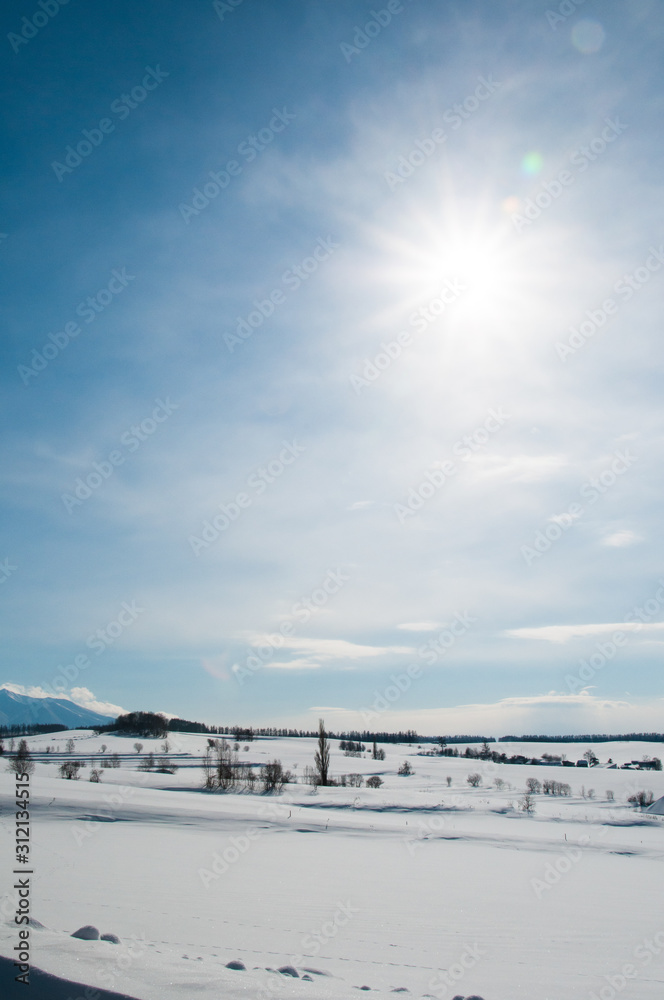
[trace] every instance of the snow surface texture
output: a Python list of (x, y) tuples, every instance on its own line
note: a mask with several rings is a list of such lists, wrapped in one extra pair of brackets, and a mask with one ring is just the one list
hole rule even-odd
[[(138, 771), (133, 739), (79, 732), (28, 738), (34, 751), (75, 739), (75, 757), (87, 760), (79, 781), (62, 780), (53, 764), (38, 763), (32, 782), (32, 916), (43, 925), (30, 931), (34, 967), (72, 983), (62, 1000), (102, 1000), (104, 990), (142, 1000), (299, 997), (303, 1000), (347, 1000), (360, 992), (455, 1000), (574, 1000), (609, 995), (629, 964), (635, 973), (615, 995), (636, 1000), (661, 999), (664, 980), (664, 916), (661, 906), (664, 821), (627, 805), (627, 797), (642, 788), (663, 796), (664, 774), (607, 768), (605, 764), (662, 755), (659, 744), (595, 744), (602, 766), (590, 769), (490, 764), (475, 760), (419, 756), (417, 747), (385, 745), (385, 761), (345, 757), (332, 742), (332, 776), (354, 772), (381, 775), (382, 788), (313, 788), (298, 782), (277, 795), (203, 793), (200, 767), (186, 765), (205, 751), (206, 737), (176, 733), (168, 739), (181, 767), (174, 775)], [(260, 739), (239, 750), (241, 762), (259, 764), (277, 757), (297, 775), (313, 762), (313, 739)], [(6, 887), (13, 867), (13, 780), (0, 772), (0, 870)], [(534, 796), (535, 813), (522, 813), (519, 804), (529, 777), (570, 783), (571, 797)], [(18, 936), (13, 917), (17, 896), (9, 887), (0, 900), (0, 954), (9, 958)], [(531, 755), (565, 752), (571, 761), (581, 758), (586, 745), (501, 744), (499, 749)], [(86, 780), (102, 746), (126, 756), (120, 769), (104, 769), (100, 785)], [(109, 940), (82, 940), (71, 935), (88, 924)], [(60, 997), (53, 979), (42, 992), (35, 988), (29, 996)], [(471, 771), (482, 774), (482, 785), (472, 789), (465, 780)], [(161, 741), (142, 740), (144, 753), (160, 751)], [(396, 774), (404, 760), (411, 761), (413, 776)], [(1, 963), (2, 984), (11, 968)], [(511, 785), (497, 789), (495, 778)]]

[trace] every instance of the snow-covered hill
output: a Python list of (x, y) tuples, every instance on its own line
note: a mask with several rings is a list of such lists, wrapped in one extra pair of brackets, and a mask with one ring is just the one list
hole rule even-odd
[[(664, 820), (635, 810), (626, 799), (641, 787), (664, 795), (664, 773), (609, 769), (608, 757), (618, 764), (658, 754), (660, 745), (624, 743), (594, 745), (602, 765), (591, 769), (491, 764), (462, 758), (420, 757), (417, 746), (385, 745), (386, 760), (345, 757), (332, 742), (331, 774), (380, 775), (383, 786), (313, 788), (298, 780), (279, 795), (203, 793), (199, 761), (208, 739), (194, 734), (169, 734), (170, 752), (180, 754), (176, 774), (139, 771), (134, 738), (74, 732), (75, 757), (86, 762), (80, 782), (57, 778), (57, 765), (39, 762), (32, 780), (33, 916), (45, 926), (32, 931), (34, 965), (61, 977), (145, 1000), (238, 1000), (249, 995), (258, 999), (347, 1000), (363, 988), (385, 998), (399, 990), (417, 999), (481, 996), (485, 1000), (572, 1000), (604, 994), (629, 962), (635, 974), (621, 995), (641, 1000), (659, 1000), (664, 973), (659, 870), (664, 860)], [(260, 739), (238, 747), (240, 761), (257, 765), (277, 758), (298, 777), (313, 761), (314, 739)], [(13, 803), (11, 775), (0, 773), (0, 866), (10, 872)], [(534, 813), (520, 811), (527, 778), (570, 783), (571, 796), (534, 795)], [(0, 955), (9, 956), (16, 939), (12, 891), (0, 899)], [(118, 936), (120, 943), (73, 939), (70, 934), (86, 923)], [(87, 781), (91, 765), (117, 752), (122, 766), (103, 769), (101, 785)], [(27, 739), (33, 751), (65, 745), (56, 734)], [(557, 752), (554, 746), (516, 744), (525, 753)], [(161, 741), (144, 739), (142, 752), (161, 752)], [(409, 778), (396, 773), (405, 759), (415, 770)], [(482, 775), (475, 789), (466, 780), (471, 771)], [(581, 759), (585, 745), (567, 751)]]

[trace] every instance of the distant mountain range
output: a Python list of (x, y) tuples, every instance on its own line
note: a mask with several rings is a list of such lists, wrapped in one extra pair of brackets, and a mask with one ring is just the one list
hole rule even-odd
[(36, 698), (15, 693), (5, 689), (0, 689), (0, 726), (60, 724), (69, 728), (89, 728), (107, 724), (114, 719), (81, 707), (66, 699), (50, 698)]

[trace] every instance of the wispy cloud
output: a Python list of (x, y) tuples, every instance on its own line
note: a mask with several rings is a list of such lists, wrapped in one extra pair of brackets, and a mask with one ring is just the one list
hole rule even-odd
[(631, 622), (618, 622), (616, 623), (601, 623), (570, 625), (557, 625), (534, 627), (529, 627), (506, 630), (504, 635), (525, 639), (537, 639), (555, 643), (564, 643), (574, 638), (583, 638), (589, 636), (600, 635), (617, 631), (628, 632), (660, 631), (664, 629), (664, 622), (649, 623)]
[(624, 529), (613, 533), (603, 538), (601, 544), (609, 547), (624, 548), (638, 543), (644, 539), (635, 532), (628, 529)]

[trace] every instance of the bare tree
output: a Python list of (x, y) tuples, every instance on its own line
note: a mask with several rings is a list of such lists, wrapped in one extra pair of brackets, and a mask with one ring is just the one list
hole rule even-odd
[(66, 742), (66, 752), (71, 753), (74, 751), (75, 745), (74, 740), (70, 738)]
[(525, 793), (521, 799), (520, 802), (521, 809), (528, 814), (533, 814), (535, 806), (533, 795), (529, 793)]
[(318, 784), (324, 786), (328, 786), (328, 780), (330, 760), (330, 749), (325, 730), (324, 721), (321, 717), (319, 721), (318, 746), (315, 756), (315, 766), (317, 770), (319, 779)]
[(155, 761), (154, 754), (151, 752), (145, 756), (138, 765), (138, 769), (142, 771), (150, 771), (154, 769), (155, 765)]
[(19, 743), (18, 749), (15, 755), (8, 759), (7, 769), (17, 775), (26, 774), (30, 775), (34, 773), (35, 765), (29, 750), (26, 739), (22, 739)]
[(367, 787), (372, 788), (378, 788), (382, 786), (383, 782), (381, 778), (377, 775), (373, 775), (367, 779), (366, 783)]
[(452, 782), (452, 780), (451, 776), (447, 776), (446, 779), (447, 786), (450, 787)]
[(139, 742), (135, 742), (133, 745), (135, 750), (137, 754), (141, 753), (143, 749), (143, 744)]
[(214, 745), (213, 741), (209, 740), (207, 749), (203, 759), (202, 767), (204, 775), (204, 788), (208, 790), (214, 789), (215, 785), (215, 779), (216, 771), (214, 759), (211, 750), (210, 744)]
[(402, 765), (398, 768), (398, 774), (404, 776), (409, 776), (413, 774), (413, 770), (412, 766), (408, 761), (404, 761)]
[(607, 801), (612, 802), (614, 801), (614, 792), (611, 790), (607, 790), (606, 793), (606, 797)]
[(317, 770), (310, 766), (305, 766), (302, 779), (304, 783), (317, 787), (319, 783), (319, 774)]
[(468, 784), (475, 788), (479, 786), (482, 782), (482, 778), (480, 774), (475, 772), (468, 775), (466, 780)]
[(528, 793), (533, 794), (538, 794), (542, 791), (542, 787), (541, 783), (538, 779), (534, 778), (528, 778), (526, 782), (526, 788)]
[(90, 774), (89, 781), (97, 783), (101, 782), (102, 776), (102, 770), (96, 768), (92, 768)]

